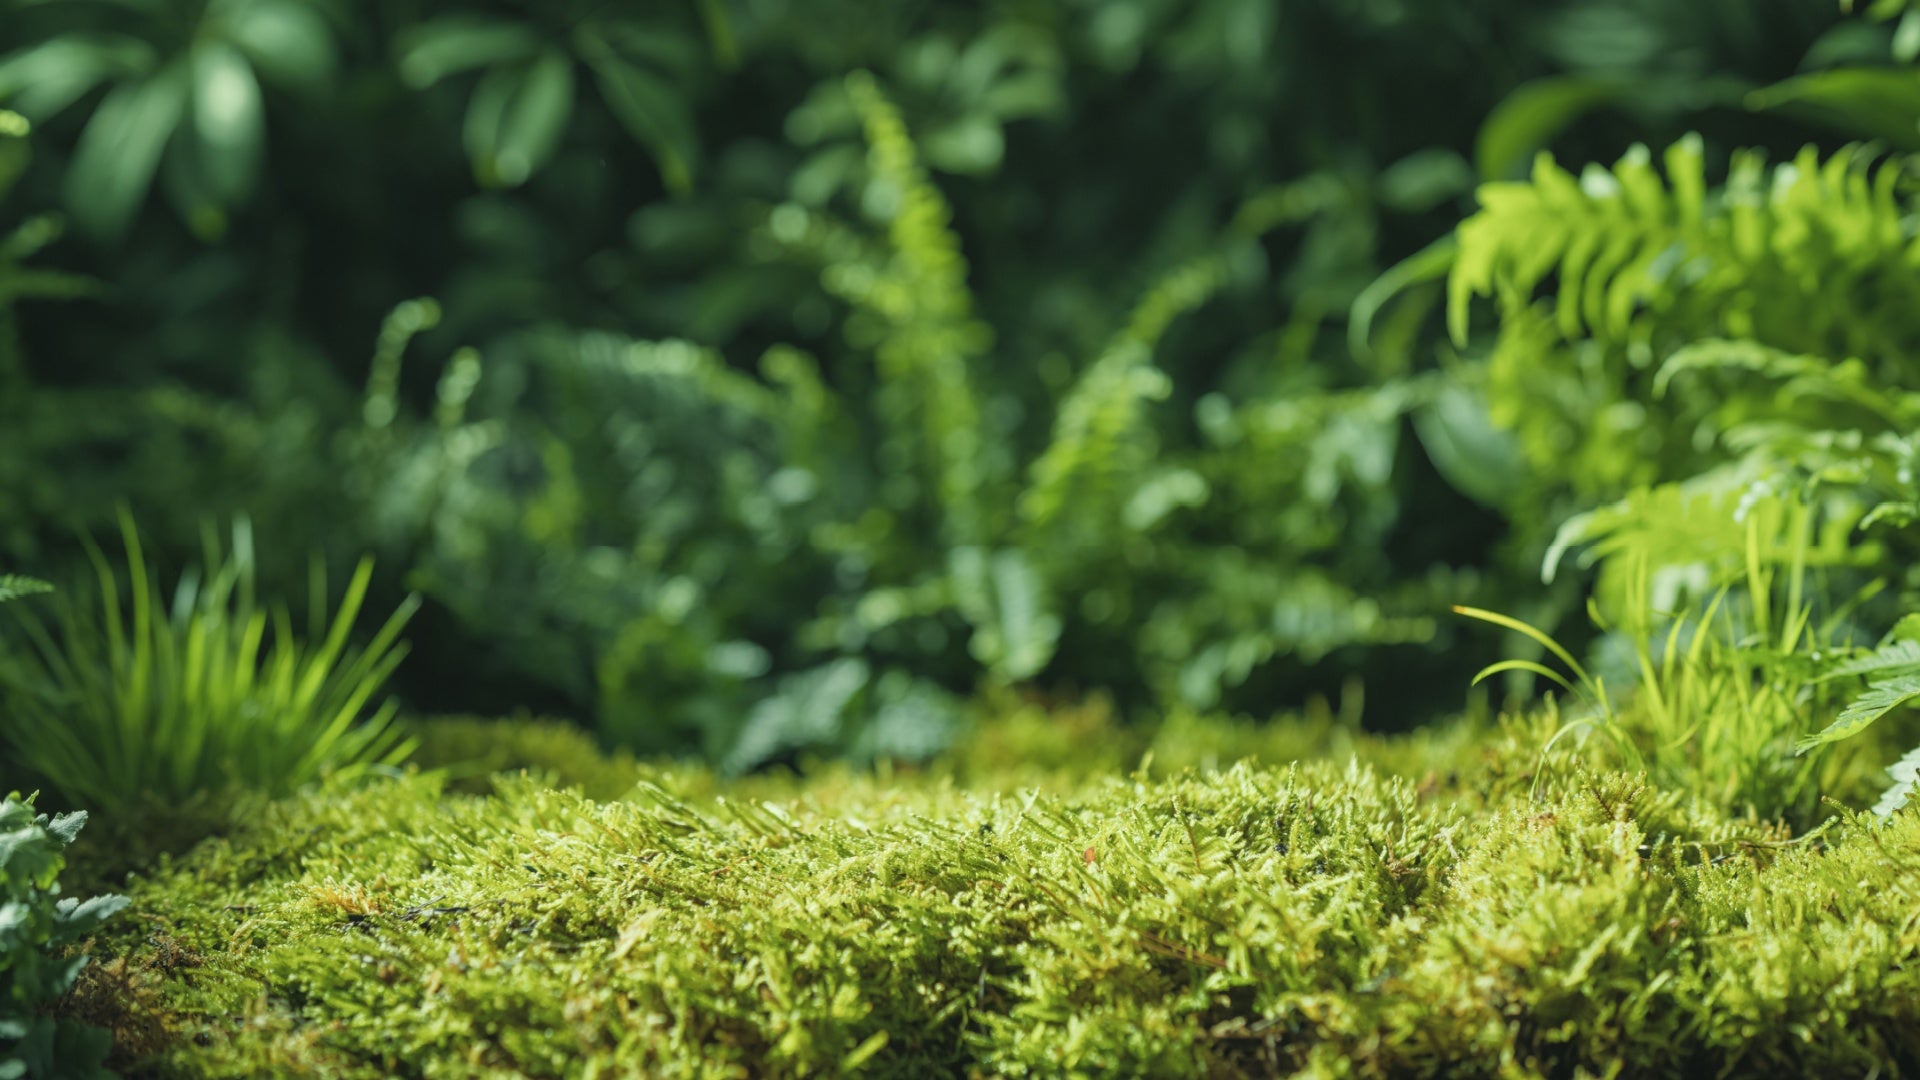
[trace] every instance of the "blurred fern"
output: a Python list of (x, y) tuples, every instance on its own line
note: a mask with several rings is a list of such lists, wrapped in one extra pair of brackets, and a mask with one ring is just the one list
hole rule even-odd
[(982, 501), (983, 489), (997, 479), (996, 458), (984, 433), (970, 366), (993, 342), (990, 329), (974, 317), (964, 258), (950, 224), (952, 208), (927, 176), (900, 114), (868, 74), (857, 73), (847, 79), (846, 90), (864, 127), (872, 176), (866, 198), (868, 207), (886, 222), (889, 258), (870, 274), (845, 264), (823, 276), (823, 283), (851, 301), (875, 324), (873, 353), (881, 380), (877, 404), (889, 435), (878, 449), (883, 470), (891, 470), (915, 461), (927, 473), (942, 514), (942, 530), (954, 544), (979, 543), (994, 526)]

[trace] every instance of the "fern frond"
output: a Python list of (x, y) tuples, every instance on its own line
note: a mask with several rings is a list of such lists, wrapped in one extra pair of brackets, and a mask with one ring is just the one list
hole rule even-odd
[(1796, 752), (1803, 753), (1816, 747), (1856, 735), (1893, 710), (1920, 698), (1920, 675), (1906, 675), (1873, 682), (1864, 692), (1852, 699), (1829, 726), (1817, 733), (1801, 739), (1796, 745)]
[(890, 259), (878, 274), (852, 274), (858, 281), (850, 296), (882, 325), (875, 355), (882, 382), (882, 411), (891, 431), (884, 455), (922, 461), (931, 472), (949, 538), (958, 543), (978, 542), (987, 527), (980, 494), (990, 478), (984, 465), (995, 458), (983, 434), (980, 408), (969, 367), (991, 344), (991, 330), (974, 316), (965, 257), (950, 225), (953, 211), (920, 162), (916, 147), (901, 115), (870, 74), (858, 72), (848, 77), (844, 85), (865, 130), (872, 183), (888, 192), (895, 204), (888, 221)]
[(1610, 170), (1591, 166), (1577, 179), (1542, 154), (1529, 181), (1483, 185), (1480, 211), (1458, 229), (1458, 252), (1449, 284), (1449, 329), (1457, 341), (1466, 341), (1471, 301), (1482, 296), (1494, 298), (1508, 317), (1533, 306), (1547, 293), (1556, 331), (1565, 340), (1640, 347), (1717, 337), (1751, 339), (1791, 351), (1892, 361), (1910, 340), (1920, 288), (1910, 268), (1920, 263), (1920, 246), (1907, 225), (1910, 208), (1898, 189), (1903, 167), (1898, 161), (1879, 163), (1868, 148), (1849, 146), (1824, 159), (1810, 146), (1788, 162), (1769, 167), (1757, 153), (1736, 154), (1724, 188), (1709, 189), (1700, 139), (1689, 136), (1665, 151), (1663, 180), (1647, 148), (1635, 146)]
[(1915, 747), (1889, 768), (1890, 784), (1873, 807), (1873, 812), (1882, 817), (1889, 817), (1907, 804), (1920, 784), (1920, 747)]
[(1894, 641), (1866, 655), (1842, 662), (1826, 670), (1822, 676), (1823, 680), (1854, 676), (1879, 677), (1920, 675), (1920, 641), (1907, 639)]
[(1048, 529), (1072, 506), (1077, 516), (1086, 513), (1089, 495), (1096, 501), (1115, 487), (1115, 480), (1153, 460), (1154, 438), (1147, 421), (1147, 407), (1171, 393), (1171, 380), (1152, 362), (1153, 351), (1173, 320), (1209, 301), (1229, 279), (1225, 258), (1213, 254), (1183, 265), (1160, 280), (1135, 307), (1125, 328), (1080, 378), (1061, 405), (1050, 444), (1032, 466), (1030, 484), (1020, 501), (1020, 513), (1029, 529)]
[(1616, 503), (1569, 518), (1561, 527), (1543, 560), (1542, 577), (1551, 583), (1567, 553), (1585, 546), (1584, 564), (1605, 560), (1659, 567), (1691, 564), (1740, 566), (1751, 556), (1767, 566), (1801, 558), (1807, 566), (1851, 565), (1864, 555), (1848, 538), (1853, 518), (1829, 518), (1804, 550), (1794, 536), (1792, 514), (1807, 512), (1790, 498), (1728, 484), (1709, 474), (1700, 483), (1664, 485), (1634, 491)]
[(1480, 189), (1481, 210), (1460, 226), (1455, 264), (1449, 283), (1448, 328), (1458, 343), (1467, 339), (1469, 303), (1476, 296), (1499, 296), (1504, 307), (1527, 306), (1535, 290), (1551, 277), (1558, 278), (1556, 316), (1561, 332), (1570, 339), (1589, 329), (1624, 336), (1635, 306), (1652, 299), (1672, 266), (1661, 259), (1689, 233), (1700, 229), (1705, 219), (1706, 189), (1700, 139), (1691, 137), (1675, 144), (1665, 155), (1671, 190), (1659, 179), (1647, 147), (1636, 145), (1610, 171), (1592, 165), (1578, 178), (1557, 166), (1549, 153), (1538, 156), (1529, 181), (1490, 183)]
[(640, 341), (607, 332), (548, 334), (545, 353), (552, 361), (598, 378), (621, 381), (650, 380), (681, 385), (698, 398), (740, 415), (771, 421), (783, 413), (781, 397), (760, 381), (729, 367), (716, 351), (682, 340)]
[(1663, 396), (1677, 376), (1700, 371), (1735, 369), (1777, 379), (1824, 373), (1832, 367), (1832, 362), (1824, 358), (1790, 353), (1752, 341), (1715, 338), (1690, 343), (1667, 358), (1656, 375), (1654, 386), (1655, 396)]

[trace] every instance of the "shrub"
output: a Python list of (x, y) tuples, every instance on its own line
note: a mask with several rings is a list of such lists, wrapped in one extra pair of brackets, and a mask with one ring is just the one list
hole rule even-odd
[(105, 920), (128, 905), (126, 897), (110, 895), (87, 899), (61, 898), (58, 877), (65, 863), (64, 849), (73, 843), (88, 817), (83, 811), (50, 818), (34, 813), (33, 800), (14, 793), (0, 801), (0, 1079), (88, 1080), (111, 1076), (101, 1066), (111, 1045), (105, 1033), (54, 1018), (46, 1012), (70, 990), (88, 958), (70, 951)]

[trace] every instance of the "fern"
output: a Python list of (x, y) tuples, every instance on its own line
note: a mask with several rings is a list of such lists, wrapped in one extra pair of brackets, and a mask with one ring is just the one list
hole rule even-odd
[(1121, 479), (1133, 477), (1155, 457), (1155, 438), (1146, 412), (1150, 404), (1167, 398), (1172, 382), (1152, 361), (1153, 351), (1174, 319), (1203, 305), (1220, 290), (1229, 273), (1224, 257), (1210, 255), (1184, 265), (1162, 278), (1135, 307), (1126, 327), (1082, 375), (1060, 406), (1051, 442), (1032, 466), (1030, 483), (1019, 502), (1025, 527), (1041, 534), (1057, 526), (1071, 507), (1073, 527), (1081, 533), (1101, 534), (1114, 527)]
[(1904, 224), (1910, 209), (1900, 196), (1901, 162), (1880, 163), (1865, 148), (1847, 147), (1822, 161), (1814, 147), (1771, 169), (1752, 151), (1736, 155), (1723, 190), (1709, 191), (1700, 139), (1690, 136), (1666, 150), (1664, 181), (1645, 147), (1635, 147), (1610, 170), (1590, 166), (1578, 179), (1542, 154), (1529, 182), (1483, 185), (1481, 211), (1462, 225), (1449, 293), (1449, 327), (1457, 342), (1468, 338), (1470, 301), (1477, 296), (1495, 297), (1505, 315), (1534, 304), (1536, 291), (1552, 281), (1554, 326), (1565, 341), (1589, 339), (1605, 345), (1660, 348), (1715, 335), (1760, 341), (1780, 348), (1892, 360), (1914, 322), (1911, 302), (1920, 298), (1920, 287), (1903, 268), (1920, 260), (1920, 246)]
[(1916, 792), (1916, 788), (1920, 783), (1920, 747), (1916, 747), (1888, 768), (1890, 783), (1872, 809), (1874, 813), (1883, 817), (1889, 817), (1906, 805)]
[(878, 274), (836, 272), (823, 279), (854, 301), (881, 326), (874, 356), (882, 379), (881, 407), (892, 436), (881, 454), (901, 462), (920, 460), (931, 474), (949, 540), (959, 544), (979, 542), (989, 528), (981, 493), (993, 478), (982, 465), (995, 460), (986, 443), (970, 367), (991, 343), (991, 330), (973, 316), (971, 294), (966, 283), (967, 264), (951, 226), (952, 208), (925, 172), (901, 114), (867, 73), (854, 73), (844, 86), (863, 124), (869, 147), (869, 204), (886, 206), (890, 259)]
[(1822, 674), (1822, 679), (1862, 678), (1867, 680), (1866, 689), (1851, 698), (1828, 727), (1802, 740), (1797, 747), (1802, 752), (1858, 734), (1890, 712), (1920, 698), (1920, 639), (1898, 636), (1906, 631), (1896, 629), (1894, 637), (1870, 653), (1833, 664)]

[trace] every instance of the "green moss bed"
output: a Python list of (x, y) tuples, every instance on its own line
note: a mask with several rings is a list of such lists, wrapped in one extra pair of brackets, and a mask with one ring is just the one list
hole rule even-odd
[(134, 906), (91, 946), (95, 961), (68, 1010), (114, 1030), (128, 1076), (280, 1077), (1242, 1075), (1905, 1075), (1920, 1069), (1920, 815), (1836, 817), (1801, 837), (1560, 756), (1541, 761), (1546, 720), (1455, 728), (1403, 739), (1362, 738), (1329, 719), (1259, 729), (1178, 719), (1151, 735), (1113, 728), (1092, 711), (990, 724), (961, 754), (917, 771), (828, 768), (726, 781), (704, 771), (607, 758), (555, 724), (444, 722), (426, 729), (422, 768), (232, 810), (197, 846), (110, 874)]

